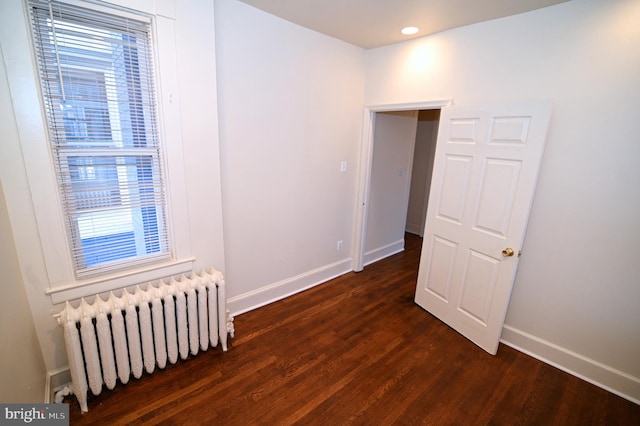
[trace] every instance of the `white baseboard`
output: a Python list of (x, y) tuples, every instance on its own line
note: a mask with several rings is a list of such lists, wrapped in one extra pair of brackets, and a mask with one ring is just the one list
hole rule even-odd
[(53, 400), (51, 388), (50, 377), (50, 376), (49, 372), (46, 376), (45, 383), (45, 388), (43, 404), (48, 404)]
[(640, 379), (589, 358), (510, 326), (504, 325), (501, 340), (504, 344), (595, 385), (635, 403), (640, 405)]
[(402, 239), (397, 241), (375, 249), (367, 252), (364, 255), (364, 264), (365, 266), (373, 263), (400, 252), (404, 251), (405, 241)]
[(68, 366), (47, 372), (45, 391), (45, 403), (53, 403), (56, 390), (62, 387), (71, 383), (71, 375)]
[(420, 224), (410, 224), (408, 223), (407, 222), (405, 231), (411, 233), (411, 234), (420, 235), (421, 228)]
[(328, 281), (353, 270), (353, 262), (352, 258), (348, 258), (307, 272), (260, 288), (228, 299), (227, 306), (232, 315), (238, 315), (266, 305), (303, 291)]

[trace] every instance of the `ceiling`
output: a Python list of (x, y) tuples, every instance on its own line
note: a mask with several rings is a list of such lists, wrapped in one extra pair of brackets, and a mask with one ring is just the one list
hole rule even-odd
[[(378, 47), (419, 37), (462, 26), (525, 12), (564, 2), (568, 0), (239, 0), (245, 3), (297, 24), (366, 49)], [(400, 30), (407, 26), (420, 27), (420, 33), (410, 36), (401, 35)]]

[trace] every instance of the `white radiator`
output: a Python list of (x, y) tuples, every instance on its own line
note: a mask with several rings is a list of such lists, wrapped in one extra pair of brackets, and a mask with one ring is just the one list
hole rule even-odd
[(72, 382), (72, 390), (79, 402), (82, 412), (88, 411), (87, 395), (89, 388), (94, 395), (100, 394), (104, 385), (110, 390), (114, 388), (118, 379), (125, 385), (131, 377), (140, 378), (144, 371), (151, 374), (156, 366), (161, 369), (168, 363), (176, 363), (179, 357), (185, 360), (189, 354), (194, 355), (220, 343), (223, 351), (227, 351), (227, 335), (234, 336), (233, 319), (226, 310), (225, 284), (221, 273), (213, 269), (208, 272), (183, 276), (178, 280), (172, 278), (167, 282), (161, 281), (156, 285), (136, 286), (133, 293), (123, 289), (121, 297), (111, 292), (106, 300), (96, 295), (91, 305), (83, 298), (75, 309), (68, 301), (57, 322), (64, 327), (64, 336)]

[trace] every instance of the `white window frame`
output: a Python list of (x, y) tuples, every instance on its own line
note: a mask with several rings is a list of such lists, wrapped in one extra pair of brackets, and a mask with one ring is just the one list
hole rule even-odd
[[(47, 292), (54, 304), (191, 271), (195, 259), (192, 255), (189, 228), (189, 218), (185, 187), (185, 174), (182, 148), (180, 110), (177, 75), (174, 24), (175, 20), (173, 0), (121, 0), (99, 1), (61, 0), (67, 3), (123, 15), (143, 15), (150, 18), (153, 38), (160, 138), (167, 194), (168, 238), (173, 248), (170, 260), (88, 278), (76, 278), (67, 239), (61, 202), (58, 193), (55, 171), (47, 134), (47, 128), (42, 100), (26, 2), (22, 2), (25, 21), (24, 30), (14, 33), (15, 40), (7, 44), (4, 55), (15, 60), (7, 62), (7, 74), (12, 93), (19, 94), (13, 100), (29, 186), (41, 244), (42, 254), (49, 282)], [(31, 51), (31, 56), (24, 55), (24, 51)]]

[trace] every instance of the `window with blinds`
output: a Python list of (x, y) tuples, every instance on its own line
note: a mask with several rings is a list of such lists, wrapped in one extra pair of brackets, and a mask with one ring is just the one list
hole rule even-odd
[(155, 94), (150, 22), (141, 17), (122, 16), (52, 0), (28, 0), (52, 155), (55, 167), (75, 273), (78, 278), (122, 269), (171, 258), (167, 229), (166, 200), (162, 166)]

